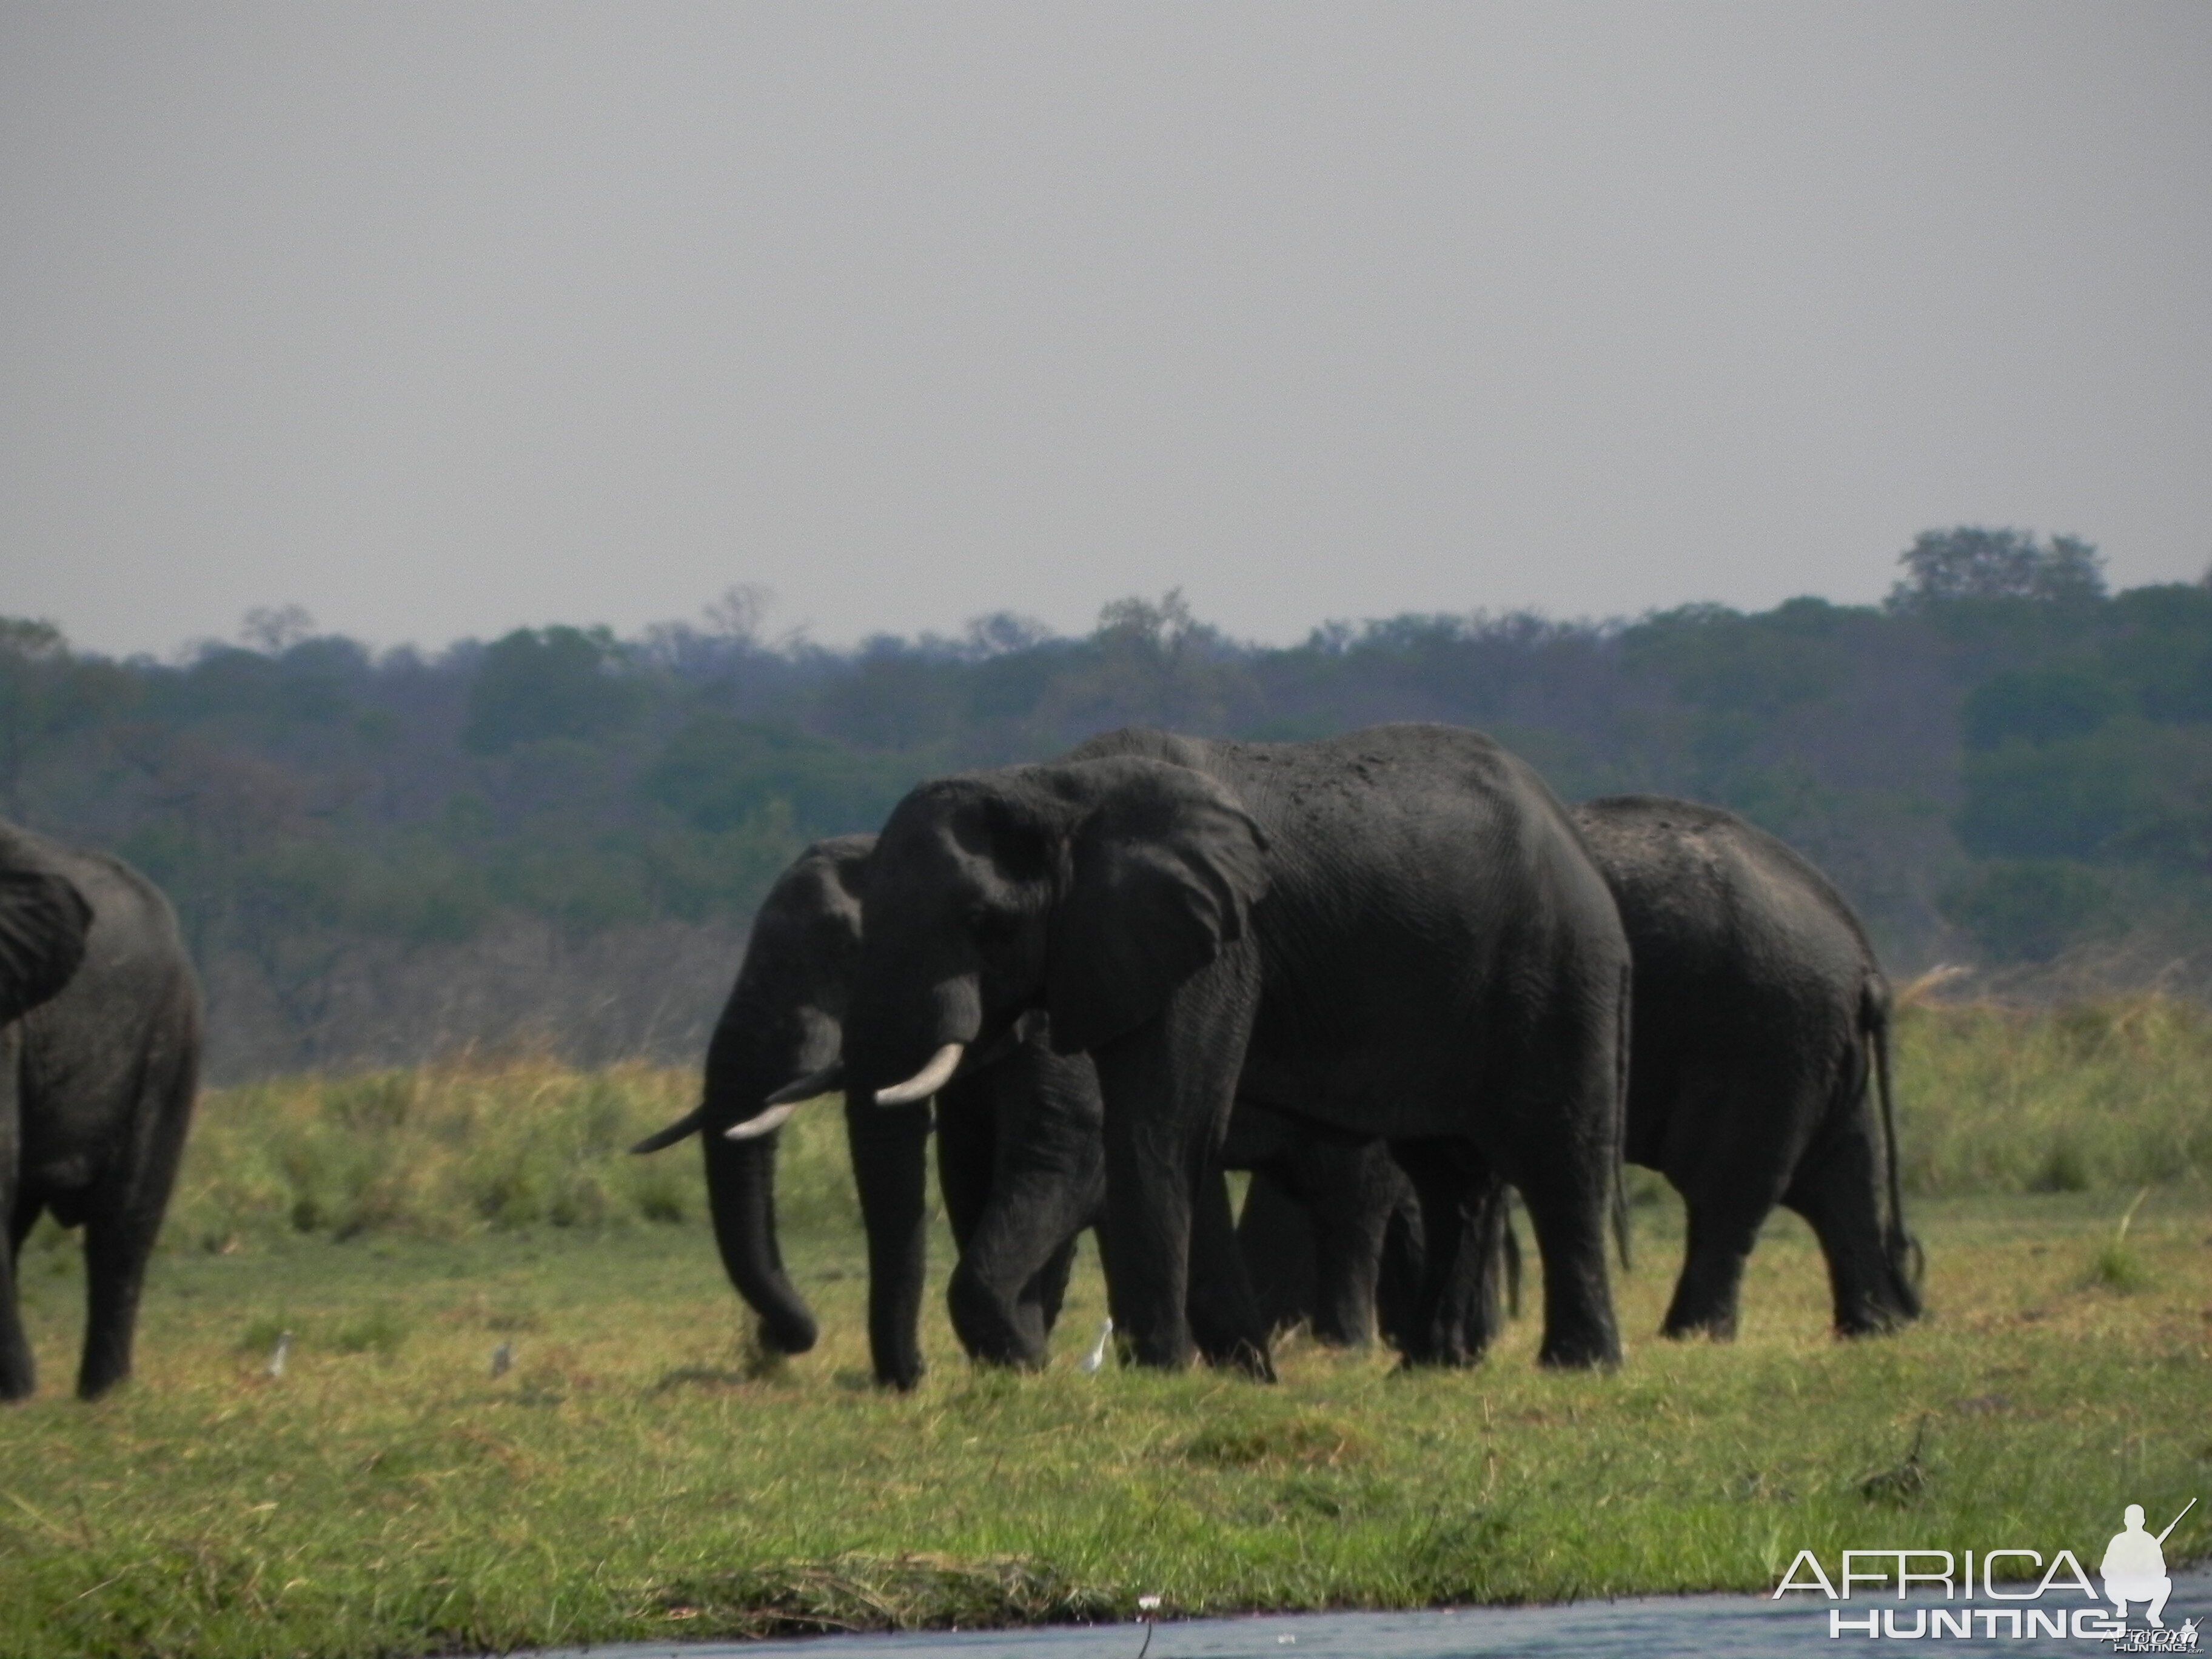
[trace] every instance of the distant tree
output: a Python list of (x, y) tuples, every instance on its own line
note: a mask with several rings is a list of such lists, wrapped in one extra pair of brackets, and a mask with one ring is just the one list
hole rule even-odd
[(2069, 945), (2095, 934), (2110, 922), (2111, 884), (2096, 872), (2070, 862), (2046, 860), (1992, 860), (1945, 890), (1937, 902), (1945, 918), (1966, 933), (1993, 961), (2045, 961), (2057, 955)]
[(2094, 544), (2074, 536), (2057, 536), (2039, 545), (2032, 532), (1960, 526), (1948, 530), (1923, 532), (1898, 561), (1909, 573), (1893, 586), (1885, 605), (1892, 611), (1908, 611), (1950, 602), (1973, 599), (2019, 599), (2049, 603), (2100, 599), (2106, 592), (2102, 556)]
[(1996, 749), (2009, 739), (2041, 744), (2094, 732), (2122, 710), (2125, 700), (2107, 681), (2081, 669), (2010, 671), (1994, 676), (1968, 695), (1962, 712), (1967, 748), (1978, 751)]
[(629, 726), (641, 710), (641, 688), (616, 673), (619, 655), (610, 631), (556, 626), (539, 630), (518, 629), (489, 646), (470, 687), (463, 742), (473, 752), (496, 756), (525, 743), (557, 738), (586, 740)]
[(255, 607), (244, 613), (238, 637), (249, 647), (268, 655), (279, 655), (314, 635), (315, 623), (313, 616), (303, 607), (295, 604), (277, 607)]
[(710, 634), (738, 642), (749, 649), (758, 647), (761, 629), (775, 601), (774, 589), (759, 583), (735, 583), (702, 609)]
[(67, 644), (59, 629), (49, 622), (0, 617), (0, 806), (9, 818), (21, 816), (20, 793), (22, 774), (31, 750), (53, 725), (54, 685), (68, 660)]
[(914, 780), (908, 769), (887, 757), (864, 757), (836, 743), (783, 725), (744, 721), (714, 712), (698, 715), (678, 731), (640, 782), (643, 792), (702, 830), (718, 834), (740, 830), (780, 802), (798, 831), (812, 836), (876, 829)]
[(1179, 587), (1168, 591), (1157, 604), (1134, 596), (1109, 602), (1101, 608), (1095, 637), (1103, 641), (1132, 644), (1172, 659), (1179, 655), (1187, 640), (1210, 635), (1213, 631), (1197, 623)]
[(964, 654), (973, 659), (984, 659), (1010, 653), (1032, 651), (1054, 638), (1050, 629), (1040, 621), (1010, 611), (1001, 611), (970, 619), (965, 628)]
[(139, 688), (125, 671), (99, 660), (81, 660), (73, 655), (60, 629), (44, 620), (0, 617), (0, 813), (15, 819), (23, 817), (22, 782), (33, 757), (40, 750), (75, 729), (112, 715), (132, 702)]

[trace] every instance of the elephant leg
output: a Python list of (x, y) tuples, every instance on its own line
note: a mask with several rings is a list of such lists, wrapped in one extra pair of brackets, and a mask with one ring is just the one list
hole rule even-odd
[(17, 1291), (16, 1253), (11, 1249), (0, 1256), (0, 1402), (26, 1399), (36, 1390), (36, 1370), (33, 1353), (21, 1318)]
[(1224, 1172), (1209, 1164), (1200, 1176), (1194, 1200), (1188, 1313), (1197, 1348), (1211, 1364), (1238, 1368), (1261, 1382), (1276, 1380), (1268, 1353), (1268, 1329), (1261, 1319), (1235, 1232)]
[(1037, 1231), (1044, 1240), (1059, 1237), (1018, 1291), (1024, 1320), (1048, 1339), (1062, 1310), (1080, 1231), (1102, 1221), (1106, 1201), (1101, 1095), (1095, 1067), (1085, 1056), (1058, 1056), (1042, 1046), (1024, 1050), (1005, 1073), (1000, 1087), (996, 1180), (1011, 1193), (1036, 1194), (1030, 1201), (1043, 1218)]
[(78, 1396), (86, 1400), (96, 1399), (131, 1375), (135, 1326), (146, 1267), (161, 1220), (160, 1211), (117, 1213), (108, 1206), (97, 1203), (85, 1226), (84, 1250), (88, 1279), (88, 1318), (77, 1385)]
[(1080, 1233), (1071, 1235), (1052, 1255), (1023, 1290), (1024, 1303), (1035, 1308), (1040, 1327), (1048, 1340), (1064, 1306), (1066, 1291), (1072, 1277)]
[(84, 1250), (88, 1284), (88, 1314), (76, 1390), (81, 1400), (96, 1399), (131, 1376), (136, 1322), (147, 1265), (158, 1236), (182, 1146), (185, 1115), (179, 1110), (157, 1125), (142, 1164), (96, 1189), (85, 1223)]
[(1376, 1311), (1378, 1331), (1386, 1343), (1403, 1353), (1417, 1325), (1426, 1254), (1418, 1194), (1401, 1171), (1398, 1193), (1387, 1221), (1376, 1285)]
[(866, 1098), (855, 1102), (848, 1097), (846, 1109), (852, 1159), (866, 1236), (869, 1267), (868, 1323), (873, 1369), (878, 1382), (904, 1390), (915, 1387), (922, 1373), (918, 1331), (927, 1257), (927, 1212), (926, 1183), (929, 1111), (925, 1106), (885, 1109)]
[(1286, 1189), (1271, 1166), (1254, 1168), (1237, 1228), (1238, 1243), (1252, 1285), (1261, 1321), (1270, 1332), (1283, 1330), (1311, 1318), (1316, 1304), (1314, 1224), (1306, 1205)]
[(1664, 1336), (1675, 1340), (1702, 1334), (1717, 1340), (1731, 1340), (1736, 1334), (1740, 1285), (1746, 1262), (1766, 1211), (1762, 1206), (1747, 1222), (1743, 1207), (1705, 1200), (1692, 1202), (1687, 1213), (1687, 1244), (1685, 1261), (1661, 1330)]
[(1610, 1180), (1605, 1159), (1594, 1158), (1584, 1162), (1517, 1159), (1517, 1177), (1536, 1237), (1543, 1271), (1545, 1328), (1538, 1363), (1556, 1368), (1617, 1364), (1620, 1346), (1612, 1310), (1606, 1254), (1606, 1223)]
[(1625, 963), (1611, 997), (1562, 998), (1544, 1028), (1533, 1033), (1496, 1105), (1493, 1155), (1499, 1174), (1519, 1188), (1536, 1238), (1542, 1269), (1544, 1321), (1538, 1364), (1559, 1369), (1617, 1365), (1621, 1351), (1613, 1304), (1607, 1258), (1607, 1228), (1620, 1182), (1628, 1072), (1629, 986)]
[(0, 1146), (0, 1402), (26, 1398), (35, 1391), (36, 1376), (33, 1356), (21, 1318), (18, 1295), (18, 1277), (22, 1243), (39, 1212), (36, 1206), (21, 1201), (9, 1164), (6, 1146)]
[(1095, 1213), (1099, 1198), (1095, 1189), (1072, 1189), (1064, 1176), (1024, 1170), (1002, 1186), (977, 1225), (951, 1277), (947, 1300), (955, 1331), (970, 1356), (981, 1360), (1030, 1370), (1042, 1364), (1045, 1356), (1049, 1314), (1055, 1316), (1072, 1261), (1075, 1237)]
[(35, 1389), (35, 1367), (32, 1351), (20, 1318), (18, 1275), (21, 1248), (39, 1211), (36, 1204), (24, 1198), (21, 1184), (21, 1150), (18, 1101), (21, 1028), (11, 1024), (0, 1026), (0, 1402), (28, 1397)]
[(1499, 1202), (1486, 1196), (1500, 1185), (1468, 1145), (1448, 1139), (1404, 1142), (1393, 1148), (1418, 1194), (1424, 1246), (1419, 1296), (1400, 1348), (1408, 1365), (1467, 1366), (1479, 1362), (1498, 1327), (1486, 1314), (1496, 1299), (1484, 1287), (1498, 1271), (1489, 1257), (1492, 1244), (1485, 1230), (1485, 1215)]
[(1826, 1261), (1832, 1289), (1834, 1328), (1840, 1335), (1863, 1335), (1884, 1332), (1919, 1315), (1918, 1295), (1904, 1281), (1885, 1248), (1881, 1206), (1881, 1165), (1870, 1125), (1856, 1121), (1814, 1146), (1800, 1164), (1781, 1200), (1813, 1226)]
[(86, 1212), (84, 1247), (88, 1281), (88, 1316), (76, 1388), (80, 1399), (95, 1399), (130, 1376), (133, 1338), (146, 1267), (154, 1249), (180, 1161), (197, 1093), (200, 1030), (197, 991), (181, 980), (172, 988), (168, 1000), (149, 1012), (139, 1061), (133, 1125), (136, 1151), (118, 1153), (119, 1162), (96, 1185)]
[[(1059, 1313), (1079, 1232), (1097, 1221), (1104, 1203), (1104, 1164), (1096, 1074), (1086, 1059), (1054, 1055), (1041, 1047), (1026, 1047), (964, 1086), (993, 1103), (967, 1115), (976, 1125), (989, 1124), (990, 1137), (964, 1127), (963, 1179), (981, 1194), (947, 1295), (955, 1330), (971, 1357), (1030, 1369), (1043, 1364), (1049, 1331)], [(939, 1158), (946, 1170), (948, 1206), (953, 1202), (950, 1157), (955, 1143), (943, 1141)]]
[[(1186, 1310), (1191, 1269), (1194, 1199), (1226, 1125), (1256, 1006), (1257, 949), (1249, 939), (1226, 949), (1212, 964), (1182, 984), (1156, 1018), (1092, 1051), (1103, 1096), (1114, 1318), (1130, 1352), (1139, 1364), (1166, 1368), (1187, 1367), (1194, 1352)], [(1233, 1255), (1232, 1230), (1220, 1243)]]
[(1316, 1142), (1300, 1160), (1309, 1176), (1304, 1183), (1314, 1213), (1316, 1291), (1312, 1330), (1318, 1340), (1334, 1346), (1366, 1347), (1373, 1340), (1377, 1322), (1377, 1284), (1389, 1224), (1398, 1205), (1411, 1196), (1410, 1186), (1382, 1142), (1377, 1141), (1353, 1148)]

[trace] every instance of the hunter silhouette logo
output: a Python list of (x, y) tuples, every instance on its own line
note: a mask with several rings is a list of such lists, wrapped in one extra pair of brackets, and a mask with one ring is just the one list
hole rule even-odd
[[(1937, 1547), (1843, 1550), (1838, 1575), (1832, 1580), (1814, 1551), (1800, 1549), (1772, 1594), (1775, 1600), (1792, 1591), (1820, 1593), (1831, 1601), (1849, 1602), (1856, 1595), (1892, 1597), (1901, 1604), (1916, 1588), (1924, 1595), (1939, 1591), (1942, 1603), (1981, 1601), (1996, 1605), (1892, 1607), (1852, 1614), (1838, 1607), (1828, 1609), (1829, 1637), (1860, 1636), (1912, 1640), (1952, 1637), (2015, 1640), (2058, 1637), (2105, 1641), (2115, 1651), (2198, 1653), (2199, 1622), (2192, 1618), (2171, 1629), (2162, 1619), (2173, 1587), (2163, 1554), (2165, 1543), (2198, 1501), (2192, 1497), (2159, 1534), (2148, 1533), (2142, 1504), (2125, 1506), (2123, 1531), (2112, 1535), (2097, 1566), (2105, 1588), (2101, 1598), (2074, 1551), (2062, 1547), (2046, 1560), (2040, 1551), (2016, 1547), (1955, 1553)], [(2127, 1621), (2130, 1604), (2143, 1607), (2146, 1626), (2131, 1626)], [(2087, 1606), (2043, 1605), (2045, 1596), (2076, 1597)]]
[(2106, 1595), (2122, 1621), (2128, 1617), (2128, 1604), (2140, 1600), (2148, 1603), (2146, 1617), (2151, 1628), (2164, 1629), (2161, 1614), (2172, 1587), (2162, 1555), (2163, 1543), (2196, 1502), (2194, 1498), (2155, 1539), (2144, 1531), (2144, 1510), (2140, 1504), (2127, 1505), (2124, 1516), (2125, 1529), (2112, 1538), (2099, 1567)]

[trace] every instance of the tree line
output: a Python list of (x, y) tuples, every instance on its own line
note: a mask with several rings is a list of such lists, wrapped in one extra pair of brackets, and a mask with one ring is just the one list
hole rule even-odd
[[(407, 1020), (362, 1039), (363, 1011), (430, 994), (455, 1010), (439, 1042), (485, 1036), (460, 981), (499, 968), (526, 1005), (530, 973), (565, 964), (580, 1010), (638, 990), (656, 971), (713, 979), (769, 880), (811, 838), (873, 827), (921, 777), (1048, 757), (1100, 730), (1135, 722), (1227, 738), (1295, 740), (1391, 720), (1435, 720), (1482, 727), (1536, 763), (1565, 799), (1647, 790), (1726, 805), (1797, 844), (1838, 878), (1899, 968), (1960, 957), (1986, 965), (2039, 961), (2126, 937), (2183, 953), (2212, 942), (2212, 592), (2201, 583), (2108, 591), (2097, 550), (2078, 538), (1966, 526), (1921, 535), (1878, 607), (1798, 598), (1759, 613), (1701, 605), (1595, 623), (1479, 612), (1324, 624), (1287, 648), (1242, 644), (1195, 617), (1178, 594), (1109, 604), (1090, 634), (1067, 638), (1007, 614), (978, 619), (958, 637), (876, 638), (845, 652), (763, 636), (761, 595), (737, 588), (704, 617), (621, 639), (605, 629), (551, 625), (433, 652), (369, 650), (291, 611), (252, 613), (238, 643), (204, 645), (177, 662), (77, 652), (50, 623), (0, 619), (0, 813), (35, 828), (121, 852), (171, 892), (215, 992), (218, 1072), (410, 1056)], [(681, 1048), (727, 987), (716, 981), (652, 1005), (686, 1010), (667, 1030), (609, 1040)], [(257, 1033), (225, 1048), (224, 1019)]]

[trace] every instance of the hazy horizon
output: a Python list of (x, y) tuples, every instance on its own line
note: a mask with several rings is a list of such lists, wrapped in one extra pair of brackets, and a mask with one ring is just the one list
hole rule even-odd
[(1007, 610), (1079, 635), (1108, 600), (1182, 587), (1196, 615), (1242, 641), (1288, 644), (1322, 621), (1481, 609), (1604, 619), (1703, 600), (1760, 610), (1796, 593), (1873, 601), (1917, 532), (1967, 522), (2083, 535), (2104, 550), (2115, 587), (2197, 578), (2212, 555), (2212, 9), (2198, 5), (1443, 6), (599, 7), (499, 3), (448, 8), (15, 4), (0, 21), (0, 613), (52, 618), (84, 649), (161, 655), (236, 634), (249, 608), (299, 604), (328, 632), (428, 649), (526, 625), (684, 621), (732, 583), (774, 590), (766, 629), (842, 647)]

